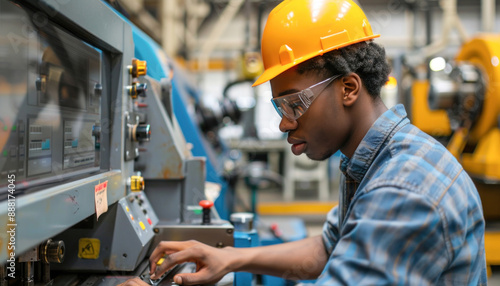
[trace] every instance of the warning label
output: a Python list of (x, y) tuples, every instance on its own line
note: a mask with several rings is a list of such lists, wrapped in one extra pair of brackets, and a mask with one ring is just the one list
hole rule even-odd
[(105, 213), (108, 209), (107, 194), (107, 187), (108, 181), (99, 184), (95, 186), (95, 208), (97, 219), (97, 221), (101, 214)]
[(84, 259), (98, 259), (100, 250), (100, 241), (99, 239), (91, 238), (80, 238), (79, 241), (79, 248), (78, 257)]

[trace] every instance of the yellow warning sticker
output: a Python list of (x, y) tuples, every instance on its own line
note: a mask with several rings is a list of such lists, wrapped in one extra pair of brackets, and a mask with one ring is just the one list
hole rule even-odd
[(100, 250), (100, 241), (99, 239), (91, 238), (80, 238), (79, 242), (79, 246), (78, 257), (84, 259), (98, 259)]

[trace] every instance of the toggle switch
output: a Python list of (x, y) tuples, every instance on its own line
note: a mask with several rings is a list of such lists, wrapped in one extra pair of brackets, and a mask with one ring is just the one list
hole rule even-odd
[(214, 203), (208, 200), (203, 200), (199, 202), (199, 204), (203, 209), (202, 225), (206, 225), (210, 224), (210, 210)]

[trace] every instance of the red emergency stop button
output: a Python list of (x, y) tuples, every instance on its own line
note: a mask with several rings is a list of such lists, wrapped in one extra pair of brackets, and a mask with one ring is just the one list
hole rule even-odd
[(213, 205), (213, 202), (208, 200), (203, 200), (199, 202), (199, 204), (203, 209), (202, 225), (209, 225), (210, 223), (210, 209)]
[(214, 205), (212, 201), (207, 200), (203, 200), (199, 202), (199, 205), (204, 209), (208, 209), (212, 207)]

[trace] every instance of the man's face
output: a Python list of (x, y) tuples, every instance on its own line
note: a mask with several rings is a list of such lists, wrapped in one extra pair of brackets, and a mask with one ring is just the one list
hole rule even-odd
[[(296, 156), (305, 153), (310, 159), (317, 160), (323, 160), (328, 158), (343, 146), (349, 134), (349, 122), (344, 110), (342, 103), (342, 90), (339, 78), (328, 85), (315, 99), (304, 114), (296, 120), (291, 120), (284, 116), (282, 117), (279, 128), (283, 132), (288, 132), (288, 142), (292, 145), (291, 150)], [(270, 81), (273, 95), (274, 98), (298, 92), (326, 79), (309, 73), (303, 74), (297, 73), (296, 69), (292, 68), (279, 75)]]

